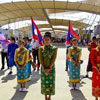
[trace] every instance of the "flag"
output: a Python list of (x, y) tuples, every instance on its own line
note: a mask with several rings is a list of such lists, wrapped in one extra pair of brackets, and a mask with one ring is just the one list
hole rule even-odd
[(0, 31), (0, 41), (2, 45), (7, 44), (9, 44), (10, 43)]
[(7, 38), (5, 42), (7, 44), (9, 44), (10, 42)]
[(69, 23), (69, 27), (67, 36), (66, 40), (66, 44), (69, 45), (70, 43), (70, 38), (73, 37), (74, 37), (79, 40), (80, 39), (81, 39), (72, 28), (71, 23), (70, 25), (70, 20)]
[(70, 38), (74, 36), (70, 33), (70, 30), (68, 30), (68, 32), (66, 40), (66, 44), (69, 45), (70, 43)]
[(37, 26), (33, 20), (32, 16), (31, 18), (32, 26), (32, 33), (33, 39), (38, 40), (41, 46), (43, 45), (43, 41), (42, 36)]

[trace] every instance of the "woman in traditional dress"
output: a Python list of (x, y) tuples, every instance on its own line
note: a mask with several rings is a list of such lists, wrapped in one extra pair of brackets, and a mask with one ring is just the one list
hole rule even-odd
[(55, 62), (57, 54), (57, 49), (56, 47), (51, 45), (51, 33), (47, 32), (46, 32), (44, 36), (44, 42), (45, 46), (40, 47), (39, 52), (39, 58), (41, 66), (41, 93), (45, 95), (45, 100), (51, 100), (51, 95), (54, 95), (55, 93)]
[(86, 70), (87, 73), (85, 77), (83, 78), (89, 77), (88, 73), (91, 71), (92, 73), (92, 64), (90, 59), (91, 53), (91, 51), (92, 49), (97, 47), (96, 41), (97, 41), (96, 37), (94, 36), (92, 39), (92, 43), (90, 43), (88, 44), (89, 56), (87, 68), (87, 72)]
[(91, 60), (93, 73), (92, 78), (92, 94), (95, 98), (95, 100), (98, 100), (98, 97), (100, 97), (100, 37), (97, 42), (97, 47), (92, 49), (91, 52)]
[(29, 80), (28, 75), (28, 63), (27, 65), (28, 61), (29, 53), (27, 49), (25, 48), (24, 47), (24, 41), (23, 40), (19, 40), (19, 47), (17, 50), (16, 48), (15, 55), (14, 59), (17, 67), (17, 81), (20, 85), (20, 87), (19, 91), (26, 91), (26, 88), (25, 83)]
[(29, 80), (31, 80), (32, 74), (31, 70), (32, 60), (32, 55), (31, 57), (32, 50), (32, 46), (29, 41), (29, 38), (27, 37), (22, 38), (24, 39), (24, 46), (29, 52), (28, 67), (28, 71), (29, 75), (28, 74)]
[(72, 84), (72, 89), (79, 89), (78, 84), (76, 84), (80, 82), (80, 63), (81, 53), (81, 49), (78, 47), (77, 46), (78, 42), (77, 39), (73, 38), (72, 41), (72, 47), (70, 47), (68, 51), (68, 55), (70, 59), (70, 62), (69, 67), (70, 65), (69, 70), (69, 80)]

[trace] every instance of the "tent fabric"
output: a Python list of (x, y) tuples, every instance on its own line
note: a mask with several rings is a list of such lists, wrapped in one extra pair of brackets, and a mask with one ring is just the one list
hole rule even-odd
[[(58, 26), (56, 25), (68, 26), (68, 20), (60, 19), (51, 19), (49, 18), (49, 14), (55, 13), (55, 14), (60, 12), (71, 11), (71, 10), (75, 11), (88, 12), (96, 14), (98, 14), (99, 16), (100, 12), (100, 0), (92, 0), (92, 3), (91, 0), (86, 0), (82, 2), (70, 2), (70, 0), (66, 0), (66, 2), (61, 0), (62, 1), (51, 0), (47, 1), (41, 0), (34, 0), (32, 1), (26, 0), (24, 1), (13, 2), (5, 3), (0, 3), (0, 25), (4, 25), (9, 23), (18, 22), (16, 21), (30, 20), (31, 16), (32, 16), (34, 20), (48, 21), (49, 25), (38, 25), (39, 28), (45, 28), (43, 27), (47, 28), (46, 27), (48, 28), (52, 28), (52, 31), (56, 30), (51, 26), (55, 25)], [(88, 26), (88, 24), (78, 21), (71, 21), (71, 25), (74, 27), (79, 28), (84, 28)], [(25, 28), (26, 30), (26, 27)]]

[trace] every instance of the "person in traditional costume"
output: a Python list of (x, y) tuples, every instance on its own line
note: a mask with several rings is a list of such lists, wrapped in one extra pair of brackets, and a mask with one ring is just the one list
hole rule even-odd
[(26, 88), (25, 83), (29, 80), (28, 75), (29, 74), (28, 71), (28, 63), (27, 65), (29, 57), (29, 53), (27, 49), (25, 48), (24, 47), (24, 41), (23, 40), (19, 40), (19, 44), (18, 42), (19, 46), (19, 47), (17, 50), (16, 48), (14, 60), (16, 64), (17, 68), (17, 81), (20, 85), (20, 87), (19, 91), (26, 91)]
[(68, 45), (66, 45), (66, 67), (65, 71), (68, 71), (69, 64), (70, 58), (68, 56), (68, 50), (72, 45), (72, 36), (70, 39), (70, 44)]
[(14, 57), (15, 51), (18, 47), (18, 44), (15, 43), (15, 37), (11, 37), (11, 42), (8, 46), (8, 50), (7, 54), (8, 60), (8, 64), (10, 71), (8, 74), (8, 75), (11, 74), (12, 74), (12, 67), (15, 66)]
[(80, 81), (80, 63), (81, 53), (81, 49), (77, 46), (78, 42), (76, 38), (73, 38), (72, 41), (72, 47), (69, 48), (68, 53), (69, 58), (70, 56), (69, 70), (69, 82), (72, 83), (72, 89), (79, 89), (78, 84)]
[(95, 100), (99, 100), (98, 99), (100, 96), (100, 37), (97, 42), (97, 47), (92, 49), (91, 52), (91, 56), (90, 57), (92, 65), (93, 74), (92, 75), (92, 94), (95, 98)]
[(30, 42), (29, 44), (29, 38), (28, 37), (24, 37), (24, 43), (25, 49), (26, 47), (29, 51), (29, 55), (28, 66), (29, 78), (30, 81), (31, 79), (32, 73), (31, 69), (32, 61), (32, 54), (31, 56), (32, 50), (32, 46)]
[(55, 46), (51, 45), (51, 33), (47, 32), (46, 32), (44, 36), (44, 43), (45, 45), (40, 47), (39, 50), (39, 59), (41, 66), (41, 92), (44, 96), (45, 94), (45, 100), (51, 100), (51, 95), (55, 95), (55, 62), (57, 54), (57, 48)]
[(87, 71), (85, 78), (90, 76), (87, 74), (91, 71), (92, 73), (92, 66), (90, 58), (91, 54), (91, 52), (92, 48), (96, 48), (97, 46), (96, 41), (96, 37), (93, 37), (92, 40), (93, 40), (92, 43), (90, 43), (88, 44), (89, 56), (87, 68), (86, 73)]

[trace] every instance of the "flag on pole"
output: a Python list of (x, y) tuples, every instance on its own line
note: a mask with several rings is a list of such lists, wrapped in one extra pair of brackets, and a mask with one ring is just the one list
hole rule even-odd
[(73, 36), (70, 32), (70, 30), (68, 30), (68, 32), (66, 40), (66, 44), (69, 45), (70, 43), (71, 36), (72, 38)]
[(43, 45), (43, 39), (41, 34), (39, 30), (32, 17), (31, 16), (32, 28), (32, 33), (33, 39), (38, 40), (41, 46)]
[(6, 43), (6, 45), (10, 43), (10, 41), (6, 39), (4, 35), (0, 32), (0, 41), (2, 45), (5, 45)]
[(81, 39), (72, 28), (71, 23), (70, 25), (70, 20), (69, 23), (69, 27), (67, 36), (66, 40), (66, 44), (69, 45), (70, 43), (70, 38), (73, 37), (74, 37), (79, 40), (80, 39)]

